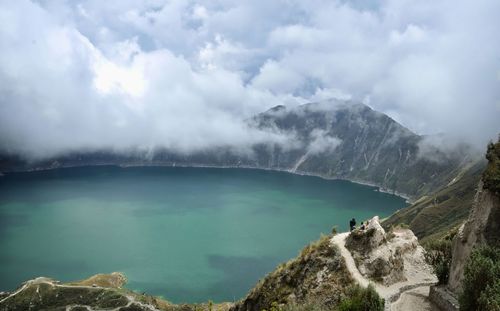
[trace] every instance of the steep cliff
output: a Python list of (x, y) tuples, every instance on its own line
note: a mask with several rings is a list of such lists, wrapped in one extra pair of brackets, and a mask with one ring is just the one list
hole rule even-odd
[[(465, 302), (466, 306), (460, 305), (461, 310), (475, 310), (481, 292), (486, 287), (491, 290), (486, 283), (493, 280), (487, 280), (485, 275), (481, 274), (481, 268), (470, 262), (471, 257), (475, 257), (481, 263), (490, 259), (480, 258), (477, 252), (482, 250), (484, 246), (492, 247), (492, 250), (500, 248), (500, 146), (500, 140), (495, 144), (489, 144), (487, 154), (488, 164), (483, 174), (473, 201), (471, 211), (466, 222), (460, 227), (452, 242), (451, 261), (448, 280), (445, 286), (436, 286), (431, 289), (431, 299), (445, 310), (459, 310), (459, 304), (458, 298), (460, 295), (460, 304)], [(480, 310), (499, 310), (490, 306), (485, 309), (481, 306)], [(474, 295), (463, 293), (466, 289), (474, 291)], [(500, 301), (500, 297), (490, 297), (488, 293), (485, 297)], [(469, 268), (469, 278), (467, 282), (465, 275)], [(471, 267), (479, 270), (472, 272)], [(488, 267), (488, 271), (494, 274)]]
[(500, 245), (500, 198), (488, 190), (483, 188), (482, 182), (481, 182), (475, 199), (473, 208), (467, 221), (459, 230), (453, 242), (452, 261), (450, 268), (450, 274), (448, 284), (449, 289), (456, 294), (460, 293), (461, 284), (463, 277), (463, 272), (465, 264), (471, 253), (474, 248), (481, 244), (496, 245)]
[(332, 101), (309, 104), (287, 109), (283, 107), (260, 114), (254, 120), (259, 128), (277, 128), (282, 131), (294, 133), (303, 147), (290, 151), (274, 150), (273, 154), (260, 156), (270, 160), (270, 167), (277, 167), (301, 173), (311, 173), (323, 176), (372, 183), (384, 188), (416, 198), (450, 182), (471, 159), (465, 149), (457, 148), (454, 152), (446, 153), (426, 143), (425, 137), (415, 134), (386, 115), (376, 111), (361, 103), (343, 102)]
[(500, 247), (500, 168), (500, 141), (495, 144), (490, 145), (487, 152), (488, 166), (484, 173), (474, 200), (473, 207), (467, 222), (462, 225), (453, 242), (452, 262), (450, 268), (450, 275), (448, 283), (448, 287), (453, 293), (458, 294), (462, 284), (464, 267), (473, 249), (479, 245), (484, 244)]

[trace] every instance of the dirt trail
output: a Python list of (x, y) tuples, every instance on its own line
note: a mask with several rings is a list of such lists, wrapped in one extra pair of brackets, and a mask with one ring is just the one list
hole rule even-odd
[(386, 300), (385, 311), (433, 311), (438, 310), (429, 303), (428, 298), (429, 286), (435, 283), (435, 279), (429, 278), (428, 273), (419, 273), (422, 268), (413, 266), (404, 266), (407, 271), (407, 281), (397, 283), (387, 286), (372, 281), (366, 278), (360, 273), (350, 252), (345, 246), (345, 241), (350, 232), (334, 235), (331, 242), (338, 247), (346, 263), (347, 269), (358, 284), (365, 287), (372, 283), (380, 296)]

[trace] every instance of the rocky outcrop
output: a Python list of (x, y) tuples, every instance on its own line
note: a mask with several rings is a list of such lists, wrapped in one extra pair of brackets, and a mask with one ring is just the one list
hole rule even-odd
[(353, 230), (346, 240), (346, 247), (352, 252), (357, 253), (363, 256), (368, 255), (372, 251), (379, 248), (378, 247), (386, 241), (386, 233), (384, 229), (380, 226), (378, 215), (367, 222), (364, 229), (357, 229)]
[(399, 228), (393, 229), (387, 233), (379, 224), (377, 216), (369, 221), (366, 230), (357, 229), (352, 232), (343, 233), (333, 236), (332, 241), (339, 249), (346, 262), (346, 266), (357, 284), (365, 287), (372, 284), (377, 292), (385, 301), (385, 311), (413, 311), (434, 310), (434, 305), (428, 300), (429, 287), (437, 282), (437, 278), (433, 273), (431, 268), (425, 263), (424, 258), (423, 248), (419, 246), (417, 239), (409, 229)]
[(446, 286), (441, 285), (439, 286), (431, 286), (429, 294), (429, 298), (431, 302), (438, 306), (441, 311), (459, 311), (459, 303), (456, 297), (450, 292)]
[[(418, 240), (411, 230), (402, 228), (396, 228), (387, 234), (380, 224), (377, 216), (369, 220), (365, 229), (355, 229), (346, 239), (345, 246), (351, 253), (361, 274), (365, 277), (386, 286), (405, 281), (416, 273), (422, 273), (422, 275), (428, 275), (429, 279), (433, 279), (431, 269), (425, 262), (424, 255), (424, 249), (419, 245)], [(417, 272), (414, 267), (419, 267)]]
[(453, 241), (452, 260), (448, 285), (449, 290), (455, 294), (460, 293), (464, 267), (473, 249), (479, 244), (500, 245), (500, 198), (487, 189), (484, 189), (481, 181), (475, 198), (472, 210), (468, 219), (460, 228)]

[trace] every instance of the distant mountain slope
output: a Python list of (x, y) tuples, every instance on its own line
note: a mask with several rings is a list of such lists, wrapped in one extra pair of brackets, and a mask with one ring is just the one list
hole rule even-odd
[(466, 220), (470, 212), (478, 184), (482, 173), (486, 165), (486, 161), (480, 160), (464, 169), (462, 173), (451, 183), (447, 185), (430, 195), (424, 196), (409, 207), (398, 211), (384, 221), (383, 225), (387, 228), (403, 223), (409, 225), (410, 228), (423, 243), (434, 238), (441, 238), (451, 230), (456, 228)]
[(303, 147), (290, 151), (275, 150), (259, 157), (268, 159), (267, 167), (283, 168), (294, 172), (314, 174), (363, 182), (372, 183), (385, 189), (406, 194), (415, 199), (423, 194), (428, 193), (452, 180), (471, 159), (465, 150), (457, 149), (447, 154), (432, 146), (425, 146), (425, 153), (420, 150), (424, 142), (424, 137), (415, 134), (386, 115), (376, 111), (363, 104), (346, 102), (324, 102), (303, 105), (292, 109), (278, 106), (253, 118), (259, 128), (277, 128), (283, 131), (295, 133)]
[(445, 153), (435, 147), (424, 145), (424, 137), (415, 134), (386, 115), (376, 111), (363, 104), (359, 103), (331, 100), (318, 103), (312, 103), (290, 108), (278, 106), (247, 120), (248, 126), (294, 138), (288, 145), (264, 144), (249, 146), (253, 152), (246, 153), (236, 152), (229, 147), (213, 149), (187, 155), (176, 153), (171, 150), (137, 151), (119, 154), (106, 151), (74, 153), (43, 161), (28, 163), (12, 157), (0, 157), (0, 171), (38, 169), (66, 166), (107, 164), (124, 165), (175, 165), (192, 166), (243, 167), (282, 170), (298, 173), (316, 175), (328, 178), (338, 178), (375, 185), (389, 191), (403, 194), (415, 199), (449, 183), (472, 160), (465, 149), (458, 149)]

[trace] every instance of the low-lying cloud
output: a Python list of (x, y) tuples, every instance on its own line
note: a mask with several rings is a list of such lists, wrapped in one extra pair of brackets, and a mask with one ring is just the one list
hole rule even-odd
[(311, 140), (307, 150), (308, 155), (315, 155), (327, 152), (331, 152), (335, 150), (335, 148), (341, 144), (342, 140), (336, 137), (331, 136), (324, 130), (316, 129), (311, 132), (310, 136)]
[(286, 144), (293, 138), (281, 133), (269, 133), (246, 127), (246, 119), (277, 104), (292, 105), (334, 97), (365, 102), (375, 109), (386, 113), (417, 133), (425, 134), (443, 132), (479, 145), (496, 136), (500, 129), (500, 43), (498, 37), (500, 4), (497, 0), (424, 2), (412, 0), (375, 1), (368, 7), (360, 7), (359, 2), (339, 1), (197, 1), (48, 1), (19, 0), (0, 2), (0, 149), (32, 157), (44, 157), (67, 151), (101, 149), (124, 150), (128, 148), (166, 148), (185, 153), (221, 146), (244, 150), (252, 145), (267, 142)]

